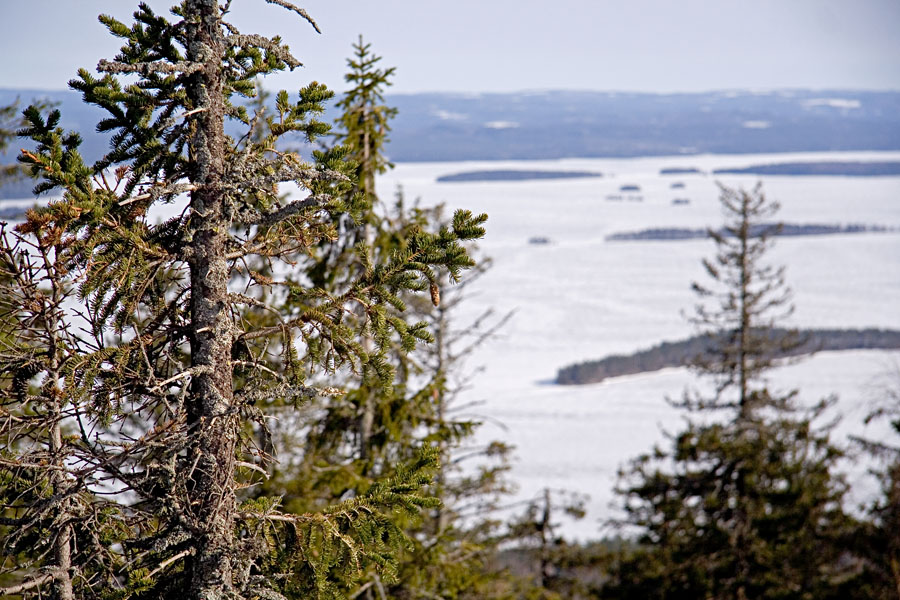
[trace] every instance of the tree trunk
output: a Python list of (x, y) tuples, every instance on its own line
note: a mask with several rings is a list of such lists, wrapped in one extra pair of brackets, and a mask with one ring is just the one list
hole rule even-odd
[(739, 384), (739, 420), (745, 420), (750, 417), (747, 369), (747, 365), (751, 325), (749, 312), (751, 268), (748, 253), (748, 241), (750, 234), (750, 216), (748, 212), (749, 197), (745, 192), (741, 192), (741, 211), (740, 250), (740, 297), (739, 301), (740, 319), (740, 336), (738, 354)]
[[(47, 351), (50, 358), (48, 377), (53, 383), (50, 389), (50, 399), (49, 414), (50, 420), (49, 445), (55, 468), (49, 475), (54, 496), (63, 496), (67, 490), (69, 482), (64, 471), (65, 460), (62, 436), (62, 415), (65, 402), (65, 394), (62, 384), (63, 378), (61, 372), (63, 360), (60, 333), (65, 326), (57, 312), (64, 295), (61, 289), (55, 262), (49, 259), (54, 250), (48, 248), (42, 243), (39, 248), (45, 271), (45, 275), (50, 283), (50, 302), (43, 301), (44, 323), (48, 345)], [(72, 582), (72, 541), (73, 535), (71, 507), (72, 503), (69, 498), (65, 498), (56, 510), (56, 516), (61, 522), (53, 543), (53, 559), (55, 571), (53, 575), (52, 596), (53, 600), (75, 600)]]
[[(53, 600), (74, 600), (74, 595), (71, 577), (72, 560), (71, 555), (72, 532), (71, 517), (69, 508), (70, 502), (67, 498), (58, 510), (58, 516), (63, 522), (56, 535), (54, 542), (54, 560), (56, 572), (53, 578)], [(59, 409), (58, 403), (53, 409), (53, 422), (50, 438), (50, 448), (58, 467), (62, 467), (63, 459), (60, 454), (62, 447), (62, 440)], [(54, 495), (61, 493), (67, 486), (66, 475), (60, 470), (53, 470), (51, 478)], [(52, 373), (55, 378), (57, 373)]]
[(224, 43), (217, 2), (213, 0), (188, 0), (186, 9), (188, 60), (205, 65), (191, 76), (188, 93), (196, 108), (203, 110), (197, 115), (190, 149), (195, 168), (190, 180), (198, 187), (191, 195), (191, 240), (188, 254), (191, 296), (191, 359), (193, 375), (187, 410), (189, 424), (194, 441), (188, 458), (190, 503), (198, 533), (190, 576), (188, 597), (199, 600), (216, 600), (228, 596), (232, 589), (232, 562), (235, 509), (234, 473), (237, 424), (234, 410), (231, 367), (232, 325), (227, 299), (228, 267), (225, 255), (225, 243), (230, 225), (222, 185), (224, 170), (226, 142), (224, 135), (224, 80), (223, 67)]

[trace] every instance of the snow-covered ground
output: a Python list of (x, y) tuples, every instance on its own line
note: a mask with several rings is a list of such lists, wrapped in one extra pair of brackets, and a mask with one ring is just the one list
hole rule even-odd
[[(644, 158), (401, 164), (378, 181), (380, 196), (388, 199), (401, 184), (408, 202), (420, 197), (422, 205), (441, 204), (490, 214), (481, 252), (495, 261), (492, 270), (476, 284), (464, 311), (472, 316), (491, 306), (499, 312), (517, 310), (505, 329), (470, 358), (469, 367), (485, 367), (464, 399), (484, 402), (475, 410), (487, 420), (481, 436), (506, 440), (518, 447), (512, 476), (520, 487), (519, 498), (533, 497), (544, 487), (568, 489), (590, 495), (587, 519), (563, 526), (566, 534), (583, 538), (601, 535), (600, 522), (614, 515), (612, 490), (618, 467), (665, 440), (663, 430), (678, 431), (682, 416), (665, 402), (696, 382), (683, 368), (613, 379), (595, 385), (566, 387), (549, 384), (559, 367), (616, 353), (627, 353), (693, 334), (683, 315), (695, 304), (689, 282), (703, 278), (700, 260), (714, 252), (709, 240), (606, 242), (609, 233), (657, 227), (701, 227), (721, 224), (716, 180), (730, 186), (751, 187), (760, 179), (768, 196), (781, 202), (780, 219), (791, 223), (864, 224), (900, 227), (900, 177), (780, 177), (688, 175), (659, 175), (661, 167), (692, 167), (708, 172), (715, 168), (804, 160), (900, 160), (900, 153), (857, 152), (727, 156), (715, 155)], [(785, 265), (797, 308), (792, 322), (799, 326), (900, 328), (900, 232), (779, 238), (771, 254), (772, 262)], [(849, 434), (885, 437), (886, 423), (863, 426), (863, 419), (900, 363), (900, 352), (857, 351), (821, 354), (772, 373), (773, 384), (784, 389), (797, 387), (807, 403), (835, 393), (839, 399), (833, 412), (843, 417), (834, 437), (845, 442)], [(604, 178), (484, 183), (435, 183), (436, 176), (467, 170), (542, 169), (601, 171)], [(865, 474), (865, 464), (846, 464), (855, 503), (871, 498), (878, 483)], [(605, 199), (627, 183), (641, 186), (642, 202)], [(549, 238), (550, 244), (529, 244), (531, 237)], [(672, 205), (673, 198), (690, 198), (689, 205)], [(685, 183), (684, 189), (669, 188), (676, 180)]]

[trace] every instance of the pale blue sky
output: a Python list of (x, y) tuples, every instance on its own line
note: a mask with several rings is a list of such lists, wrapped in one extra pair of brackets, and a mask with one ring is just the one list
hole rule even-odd
[[(259, 0), (234, 0), (232, 19), (242, 32), (281, 33), (306, 67), (299, 71), (269, 82), (267, 86), (294, 89), (313, 79), (343, 90), (342, 76), (351, 44), (361, 32), (387, 64), (398, 67), (393, 92), (449, 91), (480, 92), (550, 89), (617, 90), (669, 92), (720, 89), (827, 88), (900, 89), (900, 0), (559, 0), (539, 2), (534, 0), (298, 0), (322, 26), (322, 36), (282, 9)], [(62, 89), (79, 67), (94, 67), (100, 57), (112, 58), (119, 45), (95, 19), (101, 11), (127, 20), (137, 3), (127, 0), (0, 0), (0, 88)], [(156, 10), (165, 10), (174, 2), (150, 0)]]

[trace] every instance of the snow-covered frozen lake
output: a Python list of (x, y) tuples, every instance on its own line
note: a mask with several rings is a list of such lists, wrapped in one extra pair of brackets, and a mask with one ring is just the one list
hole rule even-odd
[[(465, 401), (482, 401), (476, 412), (484, 417), (483, 439), (502, 439), (517, 446), (513, 474), (521, 499), (534, 496), (545, 487), (566, 489), (590, 495), (587, 519), (564, 525), (564, 533), (582, 538), (600, 536), (600, 522), (614, 515), (612, 490), (617, 469), (629, 459), (664, 441), (663, 430), (678, 431), (683, 415), (667, 406), (665, 396), (675, 397), (695, 381), (683, 368), (613, 379), (595, 385), (564, 387), (548, 384), (562, 365), (630, 352), (694, 333), (683, 315), (695, 304), (689, 282), (704, 278), (700, 261), (714, 252), (711, 240), (605, 242), (607, 234), (656, 227), (706, 227), (722, 223), (716, 182), (749, 188), (761, 179), (767, 196), (781, 202), (780, 219), (791, 223), (860, 224), (900, 227), (900, 177), (659, 175), (662, 167), (693, 167), (702, 171), (775, 162), (838, 160), (900, 160), (900, 152), (857, 152), (725, 156), (715, 155), (643, 158), (400, 164), (378, 181), (380, 197), (389, 199), (402, 184), (407, 200), (489, 213), (486, 238), (480, 244), (481, 253), (493, 259), (493, 269), (475, 284), (462, 312), (472, 317), (487, 308), (516, 312), (501, 332), (472, 356), (468, 367), (485, 367), (465, 394)], [(778, 238), (769, 258), (785, 266), (796, 305), (793, 325), (817, 327), (900, 327), (900, 232)], [(772, 373), (773, 384), (783, 389), (798, 388), (807, 403), (837, 393), (836, 413), (844, 417), (834, 435), (842, 442), (851, 434), (887, 436), (886, 423), (864, 426), (862, 420), (886, 384), (900, 385), (900, 376), (890, 377), (900, 364), (900, 352), (856, 351), (821, 354)], [(600, 171), (604, 178), (479, 183), (436, 183), (436, 177), (465, 170), (530, 169)], [(878, 485), (861, 464), (846, 464), (855, 503), (871, 497)], [(608, 201), (625, 184), (640, 185), (642, 201)], [(532, 237), (549, 238), (549, 244), (529, 244)], [(688, 205), (672, 205), (673, 198), (689, 198)], [(684, 189), (669, 188), (676, 181), (684, 183)]]
[[(605, 242), (607, 234), (658, 227), (698, 228), (722, 224), (716, 182), (749, 188), (761, 180), (767, 195), (781, 203), (780, 219), (792, 223), (883, 225), (900, 229), (900, 177), (659, 175), (662, 168), (691, 167), (707, 173), (714, 169), (793, 161), (857, 160), (898, 161), (900, 152), (854, 152), (759, 155), (713, 155), (618, 159), (583, 159), (401, 164), (378, 180), (379, 195), (387, 202), (402, 185), (408, 204), (417, 199), (425, 206), (439, 204), (488, 213), (487, 236), (479, 245), (481, 254), (492, 258), (493, 268), (473, 285), (456, 318), (461, 326), (490, 307), (500, 314), (516, 311), (504, 328), (469, 358), (468, 369), (483, 368), (460, 399), (460, 404), (480, 403), (469, 411), (486, 421), (479, 434), (482, 440), (502, 439), (516, 447), (512, 478), (519, 487), (518, 499), (534, 498), (546, 487), (589, 495), (588, 516), (580, 522), (562, 522), (565, 535), (582, 539), (602, 536), (601, 523), (615, 514), (613, 489), (619, 466), (665, 440), (664, 431), (679, 431), (684, 415), (665, 402), (698, 383), (684, 368), (611, 379), (591, 386), (550, 385), (560, 367), (613, 354), (625, 354), (694, 333), (684, 316), (695, 305), (689, 282), (704, 278), (700, 260), (715, 251), (711, 240)], [(769, 258), (785, 267), (796, 305), (795, 326), (900, 328), (900, 231), (778, 238)], [(884, 395), (884, 386), (900, 387), (900, 351), (825, 352), (772, 373), (772, 384), (782, 389), (798, 388), (807, 403), (836, 393), (838, 400), (832, 416), (842, 416), (834, 437), (843, 444), (851, 434), (882, 438), (890, 434), (886, 422), (863, 425), (863, 418)], [(464, 171), (498, 169), (600, 171), (602, 178), (476, 183), (436, 183), (437, 176)], [(871, 499), (879, 483), (866, 474), (866, 463), (846, 463), (853, 504)], [(621, 185), (639, 185), (642, 201), (629, 201)], [(158, 218), (170, 216), (179, 206), (161, 207)], [(4, 206), (29, 205), (32, 200), (4, 201)], [(688, 205), (672, 205), (674, 198), (689, 198)], [(548, 244), (528, 243), (534, 237), (548, 238)], [(621, 201), (609, 201), (607, 195), (624, 195)]]

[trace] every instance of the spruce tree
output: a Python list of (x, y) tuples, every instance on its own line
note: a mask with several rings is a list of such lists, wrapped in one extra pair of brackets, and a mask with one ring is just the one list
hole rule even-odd
[(713, 411), (702, 419), (690, 419), (686, 430), (672, 437), (672, 449), (637, 458), (623, 474), (618, 491), (624, 502), (624, 525), (639, 529), (642, 549), (620, 559), (602, 597), (715, 598), (741, 600), (749, 598), (813, 598), (844, 597), (851, 567), (838, 543), (850, 522), (841, 507), (844, 485), (832, 472), (840, 453), (812, 422), (826, 404), (805, 412), (796, 407), (795, 392), (778, 393), (768, 388), (764, 377), (781, 349), (798, 342), (793, 334), (780, 335), (773, 329), (791, 310), (782, 270), (764, 262), (776, 225), (766, 224), (778, 208), (757, 187), (750, 192), (722, 187), (720, 198), (726, 221), (723, 233), (710, 232), (718, 250), (712, 260), (703, 261), (712, 284), (692, 286), (700, 297), (694, 321), (708, 336), (708, 350), (694, 362), (693, 369), (713, 383), (710, 394), (688, 393), (680, 403), (696, 418), (698, 411)]
[[(18, 130), (27, 124), (21, 112), (19, 99), (7, 106), (0, 106), (0, 155), (6, 154), (11, 143), (15, 138)], [(0, 186), (17, 183), (27, 175), (21, 165), (13, 161), (9, 164), (0, 164)], [(45, 110), (51, 106), (45, 102), (36, 102), (36, 105)], [(16, 186), (14, 193), (18, 193), (20, 186)], [(24, 196), (26, 187), (22, 187)]]
[[(490, 309), (461, 324), (459, 314), (472, 286), (490, 267), (489, 259), (483, 259), (457, 283), (450, 285), (444, 276), (437, 279), (432, 298), (410, 298), (411, 309), (427, 323), (434, 341), (417, 349), (400, 368), (402, 387), (415, 401), (417, 429), (414, 439), (436, 446), (439, 452), (440, 468), (430, 489), (441, 505), (407, 519), (405, 527), (413, 543), (402, 556), (397, 583), (386, 589), (392, 598), (491, 598), (506, 597), (502, 583), (509, 577), (493, 563), (504, 540), (500, 510), (511, 489), (506, 477), (511, 447), (497, 440), (477, 443), (473, 438), (481, 423), (468, 406), (460, 406), (459, 395), (475, 374), (465, 363), (471, 352), (496, 333), (512, 314), (497, 316)], [(445, 221), (442, 205), (427, 209), (404, 207), (402, 193), (397, 194), (397, 204), (388, 222), (395, 224), (403, 222), (396, 216), (406, 214), (414, 220), (425, 219), (431, 228), (440, 228)]]
[(860, 596), (880, 600), (900, 600), (900, 371), (894, 370), (885, 385), (881, 387), (879, 401), (875, 409), (866, 418), (867, 423), (874, 420), (888, 420), (895, 436), (882, 440), (860, 439), (856, 440), (870, 457), (875, 459), (878, 466), (872, 471), (881, 481), (881, 495), (867, 507), (868, 519), (861, 523), (847, 544), (853, 548), (863, 563), (864, 573), (860, 587)]
[[(0, 501), (3, 509), (2, 528), (4, 554), (16, 556), (17, 565), (6, 574), (4, 583), (20, 580), (0, 589), (0, 595), (36, 593), (48, 589), (52, 598), (73, 600), (73, 577), (93, 561), (103, 562), (103, 551), (82, 536), (76, 541), (76, 530), (106, 529), (94, 509), (98, 506), (69, 471), (66, 463), (78, 456), (77, 441), (64, 434), (66, 422), (77, 416), (68, 400), (64, 372), (85, 348), (70, 332), (65, 319), (75, 316), (64, 305), (71, 297), (71, 284), (61, 257), (69, 240), (44, 227), (32, 216), (24, 228), (32, 228), (34, 235), (11, 232), (0, 225), (0, 376), (0, 404), (3, 440), (0, 458)], [(94, 475), (89, 468), (78, 470), (81, 477)]]
[[(14, 408), (3, 413), (4, 431), (14, 430), (20, 414), (38, 414), (31, 423), (51, 457), (27, 475), (37, 482), (4, 508), (15, 511), (16, 530), (7, 534), (8, 561), (24, 585), (38, 592), (53, 584), (57, 597), (67, 597), (66, 572), (76, 597), (276, 598), (339, 595), (334, 582), (375, 565), (390, 577), (393, 558), (404, 541), (401, 530), (379, 509), (414, 512), (434, 503), (420, 494), (436, 456), (427, 450), (360, 495), (316, 512), (300, 514), (283, 511), (276, 496), (247, 498), (245, 490), (267, 474), (274, 457), (255, 441), (266, 438), (268, 408), (302, 404), (320, 393), (336, 369), (373, 370), (388, 387), (391, 373), (379, 368), (393, 343), (412, 349), (421, 333), (403, 319), (401, 294), (428, 289), (438, 266), (456, 277), (473, 263), (460, 242), (481, 236), (484, 218), (460, 210), (439, 233), (417, 232), (404, 247), (376, 266), (365, 260), (339, 292), (290, 277), (296, 262), (336, 235), (334, 215), (359, 215), (366, 203), (353, 191), (354, 174), (343, 147), (315, 153), (312, 162), (278, 148), (278, 138), (293, 131), (312, 141), (329, 129), (315, 118), (332, 94), (315, 82), (301, 90), (294, 102), (285, 91), (277, 94), (275, 115), (251, 116), (237, 99), (252, 96), (257, 76), (300, 65), (280, 39), (241, 33), (227, 18), (229, 3), (189, 0), (172, 10), (172, 21), (141, 4), (130, 27), (104, 15), (100, 20), (125, 43), (115, 59), (98, 63), (99, 79), (84, 69), (70, 85), (108, 113), (97, 130), (113, 132), (110, 152), (94, 166), (84, 165), (78, 152), (79, 138), (58, 128), (59, 114), (29, 109), (27, 134), (39, 145), (21, 159), (42, 180), (35, 192), (62, 187), (63, 199), (35, 212), (16, 231), (23, 243), (51, 245), (66, 307), (76, 306), (76, 318), (58, 318), (48, 327), (74, 340), (50, 351), (44, 338), (36, 339), (28, 311), (11, 316), (23, 326), (5, 329), (12, 358), (2, 366)], [(15, 539), (41, 532), (40, 526), (54, 531), (53, 551), (30, 563), (18, 562)], [(33, 451), (30, 433), (10, 444), (3, 478), (20, 478), (15, 453)], [(268, 135), (232, 138), (225, 132), (227, 120), (251, 129), (264, 118)], [(286, 202), (277, 194), (280, 182), (296, 182), (308, 195)], [(275, 314), (277, 323), (263, 326), (246, 318), (248, 306)], [(87, 555), (74, 539), (70, 524), (98, 548), (99, 556)], [(269, 0), (317, 27), (309, 14), (285, 0)], [(73, 504), (90, 515), (75, 526), (67, 516)], [(47, 526), (47, 502), (60, 508), (61, 521)], [(16, 284), (46, 295), (55, 283)], [(175, 215), (159, 223), (153, 210), (173, 206)], [(18, 253), (29, 252), (15, 240), (5, 245)], [(362, 328), (354, 326), (352, 315), (362, 315)], [(41, 394), (28, 393), (29, 385), (40, 385)]]
[[(760, 388), (762, 378), (773, 366), (776, 360), (802, 344), (799, 334), (794, 330), (777, 330), (777, 326), (792, 315), (791, 294), (785, 283), (785, 268), (765, 264), (764, 259), (782, 225), (770, 221), (780, 208), (779, 204), (766, 198), (759, 183), (753, 191), (735, 190), (720, 185), (720, 200), (725, 216), (725, 225), (720, 229), (707, 231), (717, 247), (715, 257), (701, 261), (710, 280), (708, 284), (692, 283), (692, 288), (700, 300), (695, 306), (695, 314), (691, 321), (707, 339), (707, 350), (693, 359), (689, 366), (696, 372), (712, 381), (715, 387), (713, 395), (709, 399), (685, 397), (686, 407), (702, 410), (736, 409), (739, 418), (751, 419), (762, 403), (779, 403), (778, 399), (757, 397), (753, 390)], [(787, 394), (783, 401), (788, 402), (793, 394)]]
[[(449, 321), (472, 275), (454, 284), (455, 274), (444, 268), (434, 270), (423, 286), (428, 295), (400, 294), (405, 312), (419, 322), (430, 343), (412, 349), (393, 343), (382, 365), (371, 365), (360, 373), (347, 373), (343, 395), (314, 402), (306, 420), (282, 420), (275, 434), (291, 457), (259, 491), (281, 495), (285, 504), (304, 511), (333, 502), (334, 498), (358, 495), (394, 474), (426, 448), (436, 449), (439, 468), (427, 492), (442, 504), (420, 514), (394, 514), (395, 522), (407, 535), (411, 543), (397, 556), (397, 576), (389, 582), (372, 570), (361, 579), (341, 582), (348, 595), (374, 599), (383, 593), (396, 598), (445, 596), (485, 597), (482, 586), (489, 576), (484, 561), (495, 545), (494, 523), (486, 511), (476, 517), (471, 508), (487, 509), (504, 489), (501, 479), (507, 447), (496, 443), (483, 450), (499, 460), (480, 469), (476, 477), (460, 477), (454, 466), (460, 445), (470, 438), (476, 424), (469, 418), (456, 418), (449, 412), (464, 353), (492, 333), (491, 315), (486, 315), (460, 332)], [(391, 166), (385, 154), (389, 121), (396, 111), (383, 105), (383, 87), (389, 85), (394, 68), (379, 68), (380, 60), (360, 38), (349, 61), (346, 80), (351, 86), (338, 103), (335, 139), (355, 164), (356, 182), (347, 193), (362, 200), (359, 215), (332, 214), (338, 237), (333, 243), (321, 244), (304, 274), (323, 288), (339, 294), (368, 263), (377, 267), (389, 263), (397, 253), (405, 253), (421, 234), (440, 236), (453, 226), (441, 207), (429, 209), (406, 205), (401, 191), (392, 207), (375, 194), (374, 177)], [(346, 322), (361, 331), (364, 345), (374, 342), (365, 332), (366, 314), (347, 314)], [(395, 319), (399, 314), (396, 306), (387, 310), (383, 318)], [(391, 386), (383, 385), (382, 373), (391, 373)], [(483, 261), (471, 274), (477, 276), (486, 267)], [(482, 449), (468, 448), (469, 454), (482, 454)], [(465, 518), (458, 513), (464, 503)]]
[[(17, 118), (17, 113), (18, 101), (6, 106), (0, 106), (0, 154), (6, 151), (10, 142), (15, 136), (16, 129), (19, 125)], [(17, 173), (18, 171), (17, 165), (3, 165), (0, 168), (0, 184)]]

